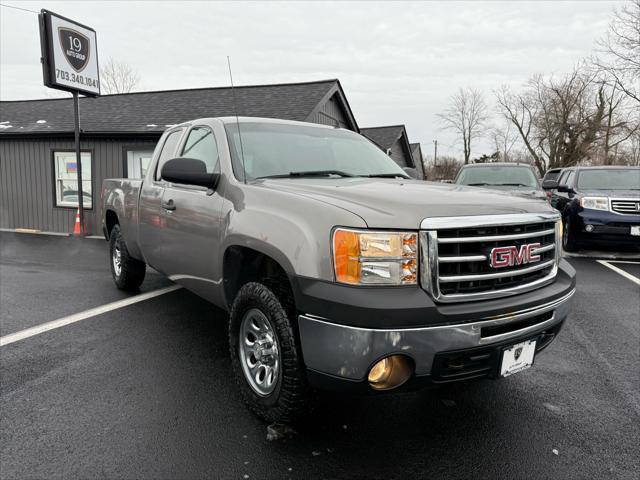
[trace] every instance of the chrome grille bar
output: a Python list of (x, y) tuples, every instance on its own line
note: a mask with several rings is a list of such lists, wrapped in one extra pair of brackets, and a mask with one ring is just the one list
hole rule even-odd
[(523, 275), (552, 266), (555, 262), (555, 259), (543, 263), (537, 264), (533, 266), (516, 270), (486, 274), (470, 275), (448, 276), (440, 276), (439, 281), (443, 283), (484, 280), (504, 278)]
[(530, 238), (554, 234), (555, 230), (552, 229), (542, 231), (530, 232), (519, 234), (474, 237), (464, 237), (454, 238), (452, 237), (438, 238), (438, 243), (465, 243), (486, 242), (521, 239)]

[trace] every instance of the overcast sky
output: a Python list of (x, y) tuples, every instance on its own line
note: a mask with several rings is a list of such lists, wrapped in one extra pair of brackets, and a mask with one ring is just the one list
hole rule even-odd
[[(141, 76), (140, 91), (228, 85), (226, 55), (231, 55), (235, 85), (289, 82), (339, 78), (360, 127), (405, 124), (411, 141), (421, 141), (425, 154), (432, 154), (434, 138), (439, 140), (439, 154), (459, 154), (461, 149), (450, 132), (441, 131), (435, 114), (446, 108), (447, 98), (459, 87), (473, 86), (486, 92), (488, 102), (493, 104), (492, 91), (503, 83), (518, 88), (534, 73), (564, 73), (593, 50), (595, 40), (606, 30), (611, 11), (620, 2), (427, 2), (279, 3), (263, 2), (247, 3), (162, 1), (136, 2), (21, 2), (0, 0), (4, 4), (36, 10), (46, 8), (90, 26), (97, 31), (100, 60), (112, 57), (130, 63)], [(45, 88), (42, 84), (37, 15), (0, 7), (0, 100), (25, 99), (70, 95)], [(474, 157), (491, 151), (487, 140), (471, 150)]]

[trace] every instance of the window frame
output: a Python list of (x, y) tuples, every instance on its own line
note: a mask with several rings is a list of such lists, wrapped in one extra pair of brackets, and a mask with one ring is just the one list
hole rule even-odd
[(152, 154), (151, 157), (151, 162), (149, 166), (151, 168), (153, 161), (153, 153), (155, 153), (155, 145), (148, 145), (140, 144), (136, 145), (132, 144), (130, 145), (124, 145), (122, 148), (122, 165), (123, 171), (122, 178), (128, 178), (128, 163), (127, 159), (128, 157), (127, 153), (130, 151), (136, 151), (145, 150), (145, 147), (148, 147)]
[(155, 160), (155, 164), (153, 168), (152, 181), (156, 184), (166, 184), (167, 182), (163, 180), (160, 176), (158, 171), (159, 167), (160, 160), (163, 151), (166, 145), (167, 139), (173, 134), (180, 131), (180, 136), (176, 145), (176, 151), (181, 151), (184, 140), (184, 136), (185, 132), (189, 130), (189, 125), (181, 125), (173, 128), (167, 132), (161, 147), (159, 149), (157, 158)]
[(179, 152), (180, 157), (184, 157), (184, 150), (187, 144), (191, 132), (196, 129), (205, 129), (211, 132), (212, 137), (214, 141), (215, 146), (217, 155), (217, 172), (215, 170), (211, 173), (221, 173), (221, 164), (220, 151), (214, 130), (207, 125), (199, 124), (197, 125), (192, 125), (188, 128), (180, 145)]
[[(68, 209), (79, 209), (79, 201), (77, 205), (59, 205), (58, 200), (57, 189), (58, 177), (56, 173), (56, 153), (74, 153), (75, 155), (76, 150), (67, 148), (50, 148), (50, 155), (52, 187), (53, 208)], [(89, 153), (91, 166), (91, 176), (90, 180), (91, 186), (91, 205), (89, 208), (83, 201), (83, 210), (93, 211), (95, 208), (95, 189), (96, 185), (94, 171), (95, 173), (95, 149), (91, 148), (84, 148), (80, 150), (81, 154), (85, 153)]]

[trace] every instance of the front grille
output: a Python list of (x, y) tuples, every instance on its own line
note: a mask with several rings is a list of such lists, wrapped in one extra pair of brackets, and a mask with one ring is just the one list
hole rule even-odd
[[(556, 214), (499, 215), (482, 217), (450, 217), (446, 219), (427, 219), (422, 224), (430, 229), (422, 232), (422, 284), (437, 300), (445, 302), (463, 301), (511, 295), (536, 288), (552, 281), (557, 271), (558, 251)], [(493, 249), (502, 249), (497, 259), (506, 260), (509, 264), (500, 268), (491, 265), (490, 258)], [(522, 257), (527, 248), (531, 248), (531, 255), (539, 257), (528, 262)], [(535, 247), (527, 247), (533, 244), (540, 244)]]
[(626, 200), (611, 200), (611, 208), (614, 212), (623, 214), (627, 214), (640, 215), (640, 199), (632, 199)]

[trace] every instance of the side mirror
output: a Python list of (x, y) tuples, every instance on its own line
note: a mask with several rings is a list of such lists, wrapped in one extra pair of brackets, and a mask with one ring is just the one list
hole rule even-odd
[(557, 187), (557, 191), (559, 192), (566, 193), (573, 193), (573, 189), (567, 185), (566, 184), (562, 184)]
[(170, 182), (179, 184), (194, 185), (215, 189), (219, 180), (220, 173), (208, 173), (206, 170), (206, 164), (202, 160), (182, 157), (178, 157), (167, 161), (163, 166), (161, 170), (161, 178)]
[(544, 190), (548, 190), (557, 189), (558, 187), (558, 182), (554, 180), (547, 180), (542, 182), (542, 187)]

